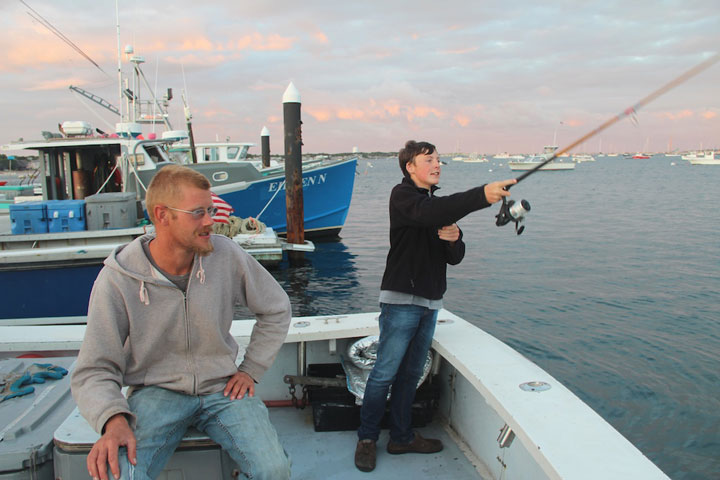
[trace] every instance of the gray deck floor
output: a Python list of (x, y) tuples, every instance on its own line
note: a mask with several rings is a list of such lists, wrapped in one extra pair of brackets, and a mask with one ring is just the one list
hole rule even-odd
[(385, 450), (389, 436), (387, 430), (383, 430), (378, 444), (377, 467), (373, 472), (367, 473), (357, 470), (354, 464), (354, 453), (357, 441), (356, 431), (326, 432), (315, 432), (313, 426), (312, 409), (308, 407), (303, 410), (297, 410), (293, 408), (270, 408), (270, 417), (279, 434), (282, 443), (292, 460), (292, 480), (329, 479), (390, 479), (405, 478), (413, 480), (432, 479), (482, 479), (476, 469), (452, 439), (441, 422), (436, 420), (427, 426), (418, 430), (424, 437), (441, 439), (445, 447), (443, 451), (436, 454), (416, 454), (390, 455)]

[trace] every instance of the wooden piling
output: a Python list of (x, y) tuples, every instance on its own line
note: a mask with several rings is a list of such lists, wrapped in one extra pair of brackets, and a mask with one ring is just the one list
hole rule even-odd
[(268, 128), (264, 126), (261, 132), (261, 145), (262, 165), (265, 169), (270, 166), (270, 151), (269, 136), (269, 132)]
[[(302, 180), (302, 157), (301, 104), (299, 92), (291, 81), (284, 94), (283, 98), (285, 161), (285, 178), (287, 221), (287, 242), (295, 244), (304, 244), (304, 218)], [(288, 251), (289, 257), (303, 257), (302, 252)]]

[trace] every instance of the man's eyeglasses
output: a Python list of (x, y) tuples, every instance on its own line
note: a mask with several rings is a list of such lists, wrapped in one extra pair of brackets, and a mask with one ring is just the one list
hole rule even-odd
[(211, 218), (215, 216), (218, 211), (218, 207), (199, 208), (192, 211), (180, 209), (168, 206), (164, 206), (168, 209), (189, 214), (195, 219), (198, 220), (203, 218), (205, 214), (208, 214)]

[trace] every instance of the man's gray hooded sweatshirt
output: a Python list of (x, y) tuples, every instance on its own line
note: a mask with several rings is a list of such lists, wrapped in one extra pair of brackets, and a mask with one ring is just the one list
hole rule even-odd
[[(136, 423), (120, 387), (156, 386), (192, 395), (202, 395), (222, 391), (230, 377), (239, 370), (246, 372), (257, 382), (272, 363), (286, 337), (291, 317), (291, 306), (288, 296), (270, 274), (253, 258), (226, 236), (212, 235), (213, 253), (195, 257), (186, 292), (180, 290), (153, 267), (143, 250), (143, 245), (154, 238), (154, 234), (148, 234), (116, 249), (106, 260), (94, 284), (90, 298), (86, 331), (72, 379), (72, 393), (81, 413), (96, 431), (101, 432), (108, 419), (118, 413), (126, 413), (132, 427)], [(257, 318), (242, 364), (236, 366), (238, 346), (230, 331), (235, 304), (245, 305)]]

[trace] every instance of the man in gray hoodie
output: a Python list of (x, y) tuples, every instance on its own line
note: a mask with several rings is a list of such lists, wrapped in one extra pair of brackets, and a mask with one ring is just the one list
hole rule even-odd
[[(214, 209), (208, 180), (199, 173), (181, 165), (164, 166), (154, 177), (146, 194), (146, 208), (156, 230), (116, 249), (105, 261), (91, 292), (86, 333), (72, 379), (72, 393), (81, 413), (101, 436), (88, 455), (87, 466), (92, 478), (108, 479), (107, 464), (115, 478), (157, 478), (190, 425), (204, 431), (228, 452), (248, 478), (284, 479), (290, 477), (290, 464), (262, 401), (254, 396), (254, 385), (271, 365), (285, 339), (291, 318), (291, 305), (287, 295), (266, 269), (229, 238), (211, 234)], [(238, 346), (230, 332), (235, 304), (246, 305), (257, 317), (242, 364), (236, 366)], [(129, 386), (127, 399), (120, 389)], [(117, 452), (121, 446), (126, 454)]]

